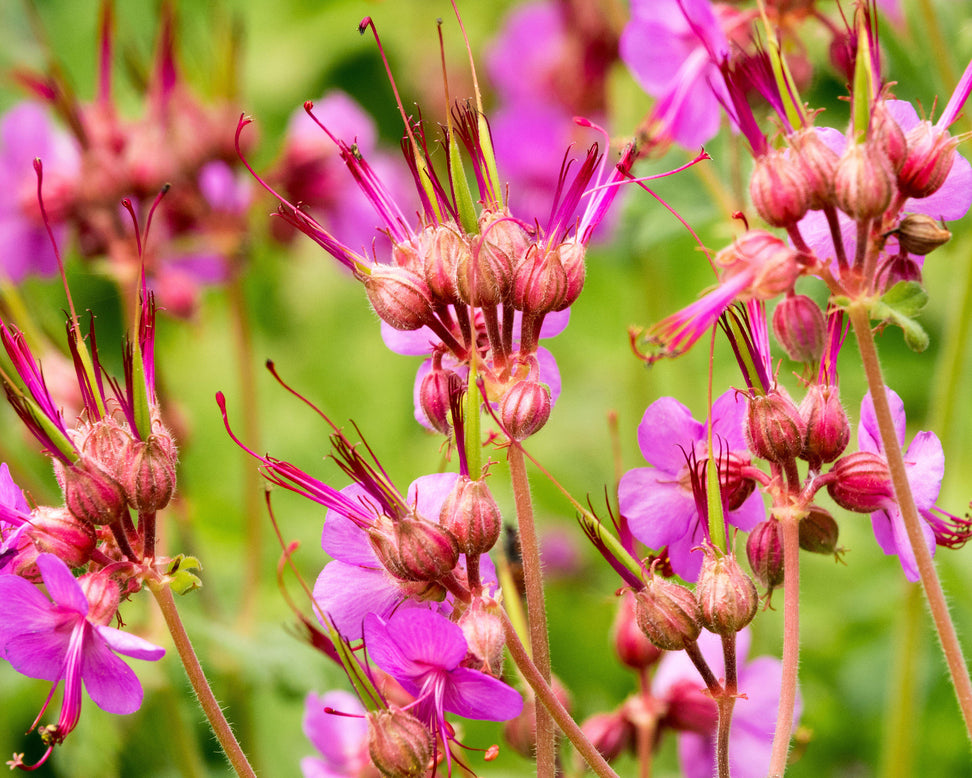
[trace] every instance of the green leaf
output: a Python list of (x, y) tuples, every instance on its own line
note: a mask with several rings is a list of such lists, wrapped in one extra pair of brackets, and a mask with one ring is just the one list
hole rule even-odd
[(872, 305), (869, 313), (872, 320), (883, 322), (889, 322), (902, 329), (906, 343), (911, 350), (918, 352), (924, 351), (929, 346), (929, 337), (920, 324), (915, 320), (927, 303), (928, 299), (927, 293), (920, 284), (914, 281), (903, 281), (894, 286)]
[(202, 570), (202, 566), (197, 558), (180, 554), (171, 560), (167, 570), (170, 581), (169, 585), (176, 594), (183, 595), (202, 586), (202, 580), (189, 570)]

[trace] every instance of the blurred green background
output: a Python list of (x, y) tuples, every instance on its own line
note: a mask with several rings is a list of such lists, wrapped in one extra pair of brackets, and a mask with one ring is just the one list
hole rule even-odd
[[(179, 504), (164, 529), (170, 551), (192, 553), (202, 559), (204, 588), (181, 599), (182, 612), (219, 697), (261, 776), (299, 775), (298, 760), (313, 751), (300, 729), (305, 693), (343, 686), (340, 672), (296, 638), (273, 575), (280, 550), (268, 520), (263, 521), (263, 574), (255, 609), (241, 618), (244, 559), (244, 494), (256, 471), (226, 436), (213, 397), (224, 390), (232, 416), (241, 414), (240, 371), (255, 371), (262, 448), (343, 485), (333, 464), (324, 461), (328, 430), (261, 369), (269, 356), (284, 377), (340, 423), (353, 418), (398, 485), (441, 466), (440, 439), (421, 430), (412, 417), (412, 382), (419, 360), (387, 352), (360, 286), (306, 239), (285, 250), (264, 240), (271, 203), (264, 198), (253, 210), (251, 250), (242, 286), (255, 340), (242, 366), (228, 295), (210, 290), (192, 322), (160, 317), (157, 357), (166, 395), (184, 422)], [(882, 774), (883, 737), (903, 615), (916, 608), (923, 635), (916, 646), (912, 774), (969, 775), (969, 748), (928, 620), (894, 558), (882, 556), (865, 517), (834, 510), (840, 522), (845, 564), (807, 555), (802, 563), (801, 744), (788, 776), (909, 775), (908, 761)], [(617, 412), (624, 469), (643, 465), (634, 432), (647, 404), (672, 393), (704, 418), (709, 358), (704, 343), (687, 356), (646, 370), (630, 353), (626, 328), (656, 321), (694, 299), (712, 275), (684, 229), (646, 194), (635, 190), (625, 199), (616, 239), (589, 251), (587, 283), (565, 333), (547, 344), (558, 360), (565, 388), (549, 424), (527, 447), (578, 498), (590, 493), (596, 506), (616, 479), (607, 415)], [(347, 89), (377, 118), (384, 142), (396, 143), (401, 125), (373, 40), (355, 32), (360, 17), (371, 14), (377, 24), (406, 103), (435, 100), (440, 91), (435, 19), (442, 16), (452, 72), (466, 73), (465, 57), (449, 3), (430, 0), (383, 2), (222, 0), (215, 5), (179, 3), (179, 53), (189, 82), (202, 96), (224, 87), (228, 78), (222, 55), (232, 30), (242, 35), (237, 77), (239, 103), (257, 121), (259, 140), (251, 159), (259, 170), (275, 159), (289, 113), (331, 86)], [(933, 427), (944, 440), (948, 466), (939, 505), (963, 515), (972, 496), (969, 399), (972, 395), (967, 313), (971, 240), (968, 218), (950, 226), (956, 237), (925, 264), (931, 303), (923, 319), (933, 344), (923, 355), (907, 351), (897, 330), (879, 339), (889, 384), (905, 399), (910, 432)], [(80, 725), (39, 774), (94, 777), (229, 774), (192, 699), (174, 652), (159, 664), (133, 663), (147, 691), (145, 705), (133, 717), (110, 717), (86, 700)], [(540, 474), (531, 474), (543, 531), (568, 534), (582, 558), (574, 574), (550, 580), (552, 663), (571, 693), (577, 718), (617, 706), (634, 688), (634, 678), (614, 661), (609, 635), (618, 581), (585, 545), (568, 504)], [(969, 3), (933, 3), (948, 38), (945, 52), (930, 46), (925, 20), (906, 0), (908, 27), (886, 31), (887, 64), (900, 96), (930, 106), (951, 94), (935, 53), (958, 75), (972, 54)], [(98, 4), (89, 0), (37, 0), (34, 7), (49, 44), (84, 99), (94, 91)], [(690, 172), (657, 183), (656, 190), (717, 249), (729, 241), (733, 227), (704, 179)], [(37, 737), (23, 735), (49, 688), (3, 667), (0, 671), (0, 754), (37, 747)], [(283, 535), (302, 544), (296, 560), (310, 583), (326, 560), (319, 547), (323, 511), (278, 489), (272, 501)], [(73, 261), (68, 274), (79, 306), (97, 312), (101, 352), (111, 355), (120, 335), (116, 291), (92, 267)], [(23, 3), (10, 1), (0, 11), (0, 71), (44, 63), (44, 53)], [(967, 550), (939, 552), (938, 564), (960, 635), (972, 635), (972, 557)], [(55, 497), (47, 462), (25, 441), (15, 416), (4, 406), (0, 419), (13, 470), (36, 485), (38, 502)], [(118, 48), (145, 63), (158, 25), (156, 3), (119, 3)], [(650, 104), (619, 66), (611, 81), (613, 129), (622, 136), (636, 125)], [(474, 51), (481, 52), (511, 2), (461, 3)], [(56, 335), (64, 299), (57, 283), (30, 282), (21, 291), (37, 317)], [(852, 340), (841, 358), (842, 395), (855, 423), (864, 386)], [(158, 614), (142, 595), (122, 610), (129, 625), (168, 647)], [(846, 115), (838, 79), (820, 69), (810, 96), (842, 125)], [(782, 613), (763, 611), (754, 624), (754, 655), (780, 652)], [(528, 776), (530, 766), (503, 747), (500, 759), (488, 765), (470, 754), (470, 763), (484, 776)], [(723, 138), (711, 145), (710, 173), (731, 183), (739, 143)], [(713, 365), (715, 393), (742, 383), (721, 342)], [(501, 451), (491, 482), (508, 518), (514, 518)], [(501, 737), (493, 726), (467, 725), (465, 741), (483, 748)], [(655, 775), (675, 775), (674, 737), (664, 741)], [(688, 155), (673, 150), (666, 159), (644, 164), (646, 175), (682, 164)], [(119, 102), (135, 111), (139, 101), (118, 67)], [(8, 78), (0, 86), (0, 108), (5, 110), (23, 96)], [(785, 363), (780, 375), (796, 394), (798, 386)], [(811, 53), (823, 56), (823, 43), (810, 35)], [(620, 762), (620, 775), (635, 774), (632, 762)], [(948, 395), (954, 412), (941, 421)]]

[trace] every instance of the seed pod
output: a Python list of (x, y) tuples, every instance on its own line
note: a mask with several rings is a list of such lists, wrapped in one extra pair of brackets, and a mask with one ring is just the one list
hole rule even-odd
[(629, 590), (623, 592), (619, 599), (619, 605), (613, 628), (615, 650), (622, 663), (635, 670), (642, 670), (655, 665), (662, 655), (661, 650), (650, 641), (638, 625), (636, 618), (636, 602), (633, 593)]
[(757, 525), (750, 533), (747, 539), (747, 557), (751, 568), (757, 580), (770, 591), (783, 583), (784, 575), (782, 529), (779, 521), (772, 517)]
[(799, 410), (801, 417), (806, 421), (806, 435), (803, 456), (815, 467), (819, 467), (820, 463), (832, 462), (840, 456), (847, 447), (850, 436), (850, 426), (846, 414), (840, 400), (838, 387), (826, 384), (812, 384), (808, 388)]
[(855, 219), (869, 219), (882, 215), (889, 205), (895, 190), (893, 175), (886, 157), (883, 153), (868, 143), (859, 144), (851, 143), (841, 157), (837, 168), (835, 180), (835, 199), (839, 208)]
[(433, 315), (429, 288), (424, 279), (413, 271), (392, 265), (381, 265), (373, 267), (370, 274), (363, 281), (367, 295), (372, 306), (380, 318), (396, 330), (407, 331), (417, 330), (427, 323)]
[(923, 257), (951, 239), (951, 232), (941, 226), (932, 218), (923, 214), (908, 214), (901, 220), (895, 233), (902, 251)]
[(806, 295), (793, 294), (786, 297), (777, 304), (772, 317), (772, 326), (775, 337), (782, 346), (791, 360), (799, 362), (819, 362), (823, 350), (827, 329), (826, 320), (818, 304)]
[(516, 383), (507, 390), (500, 403), (500, 418), (507, 431), (513, 439), (518, 441), (526, 439), (543, 427), (549, 418), (551, 407), (550, 393), (548, 387), (535, 380), (527, 378)]
[(813, 504), (810, 508), (808, 515), (799, 522), (799, 542), (801, 548), (811, 553), (828, 554), (833, 554), (837, 552), (837, 546), (839, 527), (830, 512)]
[(460, 552), (470, 556), (477, 556), (488, 552), (495, 544), (498, 539), (502, 526), (502, 517), (498, 506), (492, 496), (484, 479), (472, 480), (465, 476), (461, 476), (443, 503), (439, 519), (441, 526), (447, 529), (456, 539)]
[(761, 217), (771, 226), (784, 228), (795, 225), (806, 213), (810, 204), (810, 194), (799, 165), (793, 157), (785, 154), (780, 150), (772, 150), (757, 159), (750, 181), (750, 194), (755, 208)]
[(768, 394), (748, 398), (748, 407), (746, 433), (750, 449), (757, 457), (779, 464), (783, 464), (798, 457), (803, 450), (806, 433), (806, 425), (794, 403), (784, 391), (772, 388)]
[(385, 778), (424, 778), (428, 773), (433, 751), (433, 743), (431, 735), (425, 724), (407, 711), (393, 707), (388, 710), (380, 710), (368, 714), (368, 749), (371, 760)]

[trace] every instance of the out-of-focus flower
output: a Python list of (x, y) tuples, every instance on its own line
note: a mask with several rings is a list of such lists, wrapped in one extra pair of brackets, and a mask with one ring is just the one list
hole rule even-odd
[[(749, 630), (745, 629), (737, 634), (738, 696), (735, 701), (729, 739), (729, 759), (731, 774), (740, 778), (763, 778), (768, 771), (778, 709), (782, 669), (780, 661), (774, 657), (765, 656), (746, 662), (750, 639)], [(668, 702), (668, 712), (661, 724), (678, 730), (678, 751), (681, 768), (686, 778), (709, 778), (715, 773), (716, 731), (717, 714), (715, 703), (707, 693), (698, 672), (685, 652), (666, 653), (658, 666), (652, 684), (652, 695)], [(717, 679), (726, 677), (721, 638), (715, 634), (703, 631), (698, 640), (698, 647)], [(801, 704), (798, 696), (794, 721), (799, 719)]]
[[(963, 545), (972, 534), (972, 522), (951, 515), (941, 510), (936, 504), (944, 474), (944, 453), (938, 437), (932, 432), (923, 431), (916, 434), (904, 454), (907, 477), (918, 512), (922, 518), (921, 531), (929, 551), (933, 556), (937, 545), (956, 547)], [(885, 554), (898, 556), (907, 578), (912, 581), (919, 580), (918, 568), (900, 509), (891, 498), (887, 506), (871, 514), (872, 525), (877, 541)], [(862, 402), (858, 434), (859, 449), (885, 457), (871, 395), (868, 393)], [(903, 402), (896, 393), (888, 389), (887, 394), (899, 444), (903, 446), (905, 441), (906, 419)]]
[[(621, 479), (618, 491), (620, 509), (636, 538), (654, 550), (668, 546), (673, 569), (683, 578), (696, 580), (704, 557), (700, 547), (706, 532), (701, 521), (692, 485), (694, 467), (708, 458), (706, 424), (692, 419), (689, 409), (672, 397), (658, 399), (647, 408), (638, 429), (639, 446), (644, 457), (653, 467), (630, 469)], [(711, 415), (712, 432), (721, 485), (727, 496), (726, 520), (741, 530), (748, 531), (766, 516), (761, 494), (754, 491), (755, 482), (741, 473), (750, 461), (743, 430), (747, 402), (732, 389), (714, 402)]]
[(9, 110), (0, 120), (0, 178), (5, 182), (0, 191), (0, 270), (9, 282), (18, 283), (29, 273), (44, 276), (58, 272), (55, 253), (40, 212), (37, 177), (33, 162), (36, 157), (45, 160), (44, 199), (46, 209), (57, 239), (63, 241), (64, 223), (72, 209), (79, 168), (79, 151), (77, 143), (66, 133), (56, 127), (48, 112), (38, 103), (24, 102)]
[(729, 43), (716, 10), (708, 0), (631, 0), (631, 19), (620, 39), (620, 56), (643, 89), (657, 100), (652, 114), (667, 136), (685, 147), (697, 148), (716, 135), (720, 124), (724, 106), (729, 98), (717, 63), (729, 57)]
[[(341, 690), (334, 690), (321, 695), (310, 692), (305, 701), (305, 711), (302, 724), (304, 734), (321, 755), (304, 757), (300, 764), (304, 778), (378, 778), (378, 771), (371, 765), (368, 754), (368, 726), (364, 708), (356, 696)], [(326, 712), (328, 708), (334, 710), (337, 714)]]
[(152, 661), (161, 659), (165, 650), (136, 636), (108, 626), (118, 608), (118, 585), (107, 579), (109, 586), (101, 586), (93, 580), (95, 573), (77, 581), (63, 561), (50, 554), (40, 554), (37, 560), (50, 600), (23, 578), (11, 575), (0, 576), (0, 655), (24, 675), (55, 682), (65, 681), (64, 698), (58, 723), (44, 728), (42, 734), (48, 749), (41, 761), (74, 729), (80, 716), (82, 685), (97, 706), (108, 713), (129, 714), (140, 708), (143, 693), (136, 675), (116, 654)]

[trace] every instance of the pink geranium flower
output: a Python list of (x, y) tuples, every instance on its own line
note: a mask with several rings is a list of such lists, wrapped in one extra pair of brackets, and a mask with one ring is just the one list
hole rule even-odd
[[(687, 580), (696, 580), (700, 569), (703, 555), (699, 547), (705, 537), (705, 529), (698, 510), (692, 484), (692, 464), (708, 457), (706, 424), (693, 419), (688, 408), (674, 398), (663, 397), (648, 407), (638, 428), (638, 442), (643, 456), (652, 467), (636, 468), (625, 473), (620, 482), (618, 492), (621, 513), (627, 518), (633, 536), (653, 549), (668, 548), (673, 570)], [(743, 431), (746, 403), (733, 389), (714, 401), (711, 417), (714, 444), (719, 458), (732, 457), (749, 464), (749, 456)], [(725, 515), (730, 524), (744, 531), (749, 530), (766, 517), (761, 494), (752, 491), (752, 481), (742, 503)]]
[[(108, 713), (129, 714), (139, 709), (144, 694), (135, 673), (116, 654), (152, 661), (160, 659), (165, 653), (164, 649), (145, 640), (106, 625), (114, 616), (117, 605), (117, 588), (108, 606), (96, 597), (91, 600), (80, 582), (74, 578), (66, 564), (52, 554), (40, 554), (36, 561), (50, 599), (26, 580), (12, 575), (0, 576), (0, 655), (24, 676), (65, 684), (62, 708), (57, 724), (44, 728), (44, 741), (50, 746), (41, 761), (74, 729), (80, 716), (82, 687), (97, 706)], [(104, 590), (100, 587), (91, 587), (91, 592)]]

